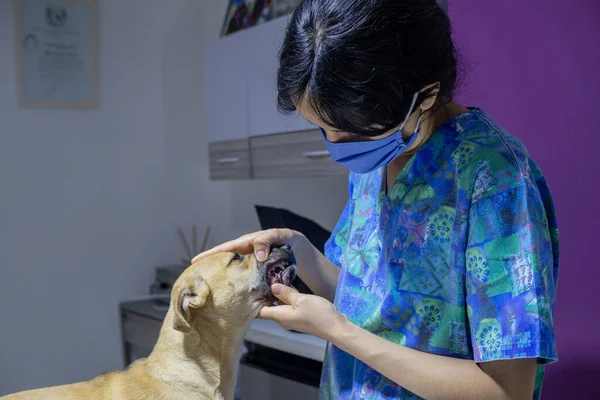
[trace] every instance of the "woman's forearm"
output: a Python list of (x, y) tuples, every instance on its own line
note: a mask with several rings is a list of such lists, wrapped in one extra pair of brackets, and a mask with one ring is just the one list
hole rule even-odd
[(391, 380), (410, 391), (423, 398), (431, 400), (477, 399), (498, 399), (505, 400), (509, 398), (503, 388), (488, 375), (480, 369), (478, 365), (471, 360), (466, 360), (441, 356), (418, 351), (389, 341), (372, 334), (353, 324), (344, 318), (336, 327), (328, 338), (335, 346), (359, 359)]
[(339, 275), (339, 268), (332, 263), (321, 253), (315, 248), (305, 236), (300, 235), (295, 242), (293, 246), (296, 255), (296, 259), (298, 266), (298, 274), (301, 280), (317, 295), (323, 297), (332, 302), (333, 302)]

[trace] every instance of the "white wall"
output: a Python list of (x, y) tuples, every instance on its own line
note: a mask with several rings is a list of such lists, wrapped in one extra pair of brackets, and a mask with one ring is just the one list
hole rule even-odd
[(15, 107), (12, 1), (0, 0), (0, 101), (0, 395), (22, 389), (73, 382), (122, 366), (117, 302), (147, 292), (156, 265), (176, 262), (183, 254), (175, 235), (175, 227), (212, 224), (214, 231), (213, 244), (259, 227), (253, 208), (256, 203), (286, 207), (332, 228), (346, 198), (346, 183), (344, 177), (279, 181), (209, 182), (208, 177), (202, 86), (202, 51), (206, 43), (217, 39), (227, 0), (147, 0), (101, 1), (99, 34), (101, 109), (89, 112), (21, 110)]
[(153, 265), (172, 259), (174, 243), (169, 243), (171, 231), (166, 230), (164, 127), (161, 79), (161, 54), (157, 50), (162, 42), (163, 32), (155, 23), (162, 10), (137, 6), (141, 1), (105, 2), (100, 10), (100, 70), (102, 105), (98, 111), (86, 112), (20, 110), (15, 107), (12, 1), (0, 0), (0, 201), (0, 393), (36, 386), (62, 383), (90, 377), (94, 374), (120, 367), (121, 356), (117, 302), (123, 298), (148, 292)]

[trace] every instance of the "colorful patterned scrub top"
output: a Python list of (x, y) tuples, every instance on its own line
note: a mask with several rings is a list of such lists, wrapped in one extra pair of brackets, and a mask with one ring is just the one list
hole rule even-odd
[[(471, 109), (445, 123), (417, 152), (402, 171), (387, 196), (385, 192), (385, 168), (366, 174), (351, 174), (349, 181), (349, 200), (325, 250), (326, 256), (341, 268), (335, 301), (337, 308), (355, 324), (387, 340), (425, 352), (482, 362), (522, 358), (536, 358), (538, 362), (534, 399), (539, 399), (545, 364), (557, 360), (552, 316), (558, 272), (558, 234), (553, 202), (545, 179), (521, 142), (497, 126), (480, 109)], [(320, 399), (419, 399), (416, 395), (404, 389), (353, 357), (330, 344), (327, 350), (320, 391)]]

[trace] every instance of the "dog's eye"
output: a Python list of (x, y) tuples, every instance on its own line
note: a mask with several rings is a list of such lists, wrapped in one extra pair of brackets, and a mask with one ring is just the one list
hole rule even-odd
[(238, 253), (235, 253), (232, 259), (232, 261), (242, 261), (244, 258), (244, 256)]

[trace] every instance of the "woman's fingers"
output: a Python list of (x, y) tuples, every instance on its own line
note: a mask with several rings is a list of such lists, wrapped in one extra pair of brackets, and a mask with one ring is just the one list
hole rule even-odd
[(270, 229), (259, 233), (254, 240), (254, 252), (255, 256), (259, 262), (264, 262), (268, 258), (271, 248), (276, 245), (291, 244), (294, 234), (292, 230), (288, 229)]
[(235, 252), (243, 254), (249, 254), (254, 252), (255, 256), (259, 262), (264, 262), (268, 257), (272, 246), (284, 244), (289, 244), (293, 237), (293, 231), (286, 229), (269, 229), (271, 230), (260, 231), (244, 235), (234, 240), (221, 244), (196, 256), (191, 262), (194, 263), (201, 259), (213, 254), (221, 252)]
[(226, 242), (206, 251), (199, 254), (193, 258), (192, 263), (194, 263), (206, 257), (216, 253), (225, 252), (237, 252), (243, 254), (249, 254), (253, 252), (254, 247), (253, 245), (254, 239), (258, 232), (248, 234), (244, 235), (234, 240)]
[(253, 244), (254, 248), (254, 252), (256, 259), (260, 262), (264, 262), (268, 257), (271, 248), (273, 244), (277, 244), (280, 239), (277, 235), (273, 235), (273, 232), (267, 231), (265, 233), (255, 238)]

